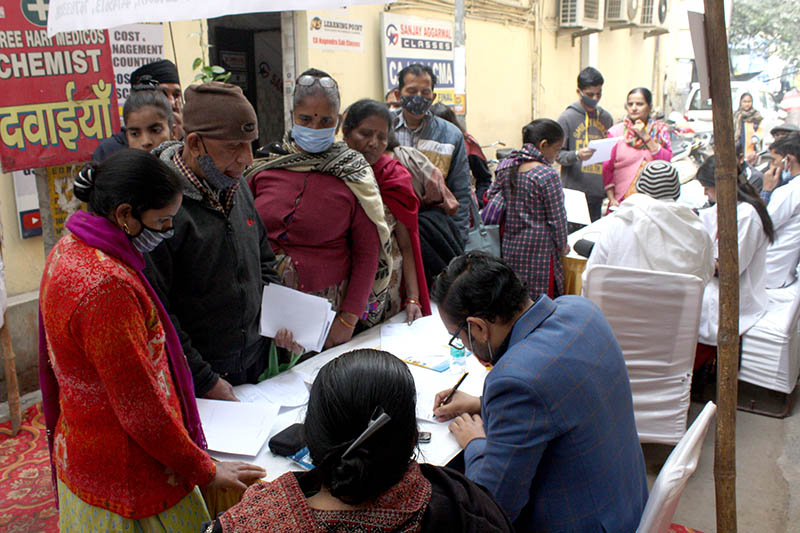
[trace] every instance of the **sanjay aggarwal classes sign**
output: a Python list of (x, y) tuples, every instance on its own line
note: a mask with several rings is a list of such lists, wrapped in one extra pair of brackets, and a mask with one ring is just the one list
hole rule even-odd
[(87, 160), (101, 141), (119, 130), (120, 123), (113, 83), (114, 77), (108, 31), (92, 30), (61, 33), (48, 39), (46, 29), (49, 0), (9, 0), (0, 5), (0, 142), (0, 161), (3, 171), (29, 169)]

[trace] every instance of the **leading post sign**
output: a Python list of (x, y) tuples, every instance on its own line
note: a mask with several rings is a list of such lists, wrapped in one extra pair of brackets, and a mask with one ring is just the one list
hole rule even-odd
[(61, 33), (49, 39), (46, 29), (49, 5), (48, 0), (16, 0), (3, 3), (0, 9), (0, 154), (0, 163), (6, 172), (87, 160), (100, 142), (119, 129), (119, 118), (113, 84), (114, 75), (107, 30), (92, 30)]

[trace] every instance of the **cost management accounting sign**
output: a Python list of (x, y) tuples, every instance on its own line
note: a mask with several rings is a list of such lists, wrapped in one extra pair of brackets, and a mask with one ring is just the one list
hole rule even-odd
[(120, 129), (113, 85), (113, 69), (107, 31), (93, 30), (62, 33), (48, 39), (46, 28), (49, 5), (48, 0), (8, 0), (0, 5), (0, 148), (0, 163), (6, 172), (88, 160), (100, 141)]
[(431, 67), (437, 78), (435, 90), (438, 101), (448, 105), (455, 105), (454, 86), (454, 23), (446, 21), (405, 16), (381, 12), (383, 71), (384, 93), (398, 85), (397, 75), (405, 67), (413, 63), (420, 63)]

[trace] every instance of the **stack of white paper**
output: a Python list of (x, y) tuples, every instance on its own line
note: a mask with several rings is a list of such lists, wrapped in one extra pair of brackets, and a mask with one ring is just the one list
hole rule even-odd
[(329, 301), (323, 298), (311, 295), (272, 283), (265, 286), (263, 292), (260, 325), (260, 335), (273, 338), (280, 329), (286, 329), (292, 333), (295, 341), (307, 351), (322, 351), (327, 336), (336, 314), (333, 310)]
[(208, 445), (209, 450), (226, 453), (256, 457), (269, 436), (272, 426), (278, 414), (279, 406), (271, 403), (248, 403), (202, 399), (197, 399), (197, 406)]

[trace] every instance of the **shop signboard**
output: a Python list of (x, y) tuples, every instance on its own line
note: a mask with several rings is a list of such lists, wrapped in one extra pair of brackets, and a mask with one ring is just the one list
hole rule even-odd
[(47, 34), (48, 0), (19, 0), (5, 3), (0, 23), (0, 99), (0, 162), (3, 171), (23, 170), (87, 160), (101, 141), (119, 130), (119, 116), (113, 87), (114, 75), (107, 31), (90, 30), (61, 33), (51, 38)]

